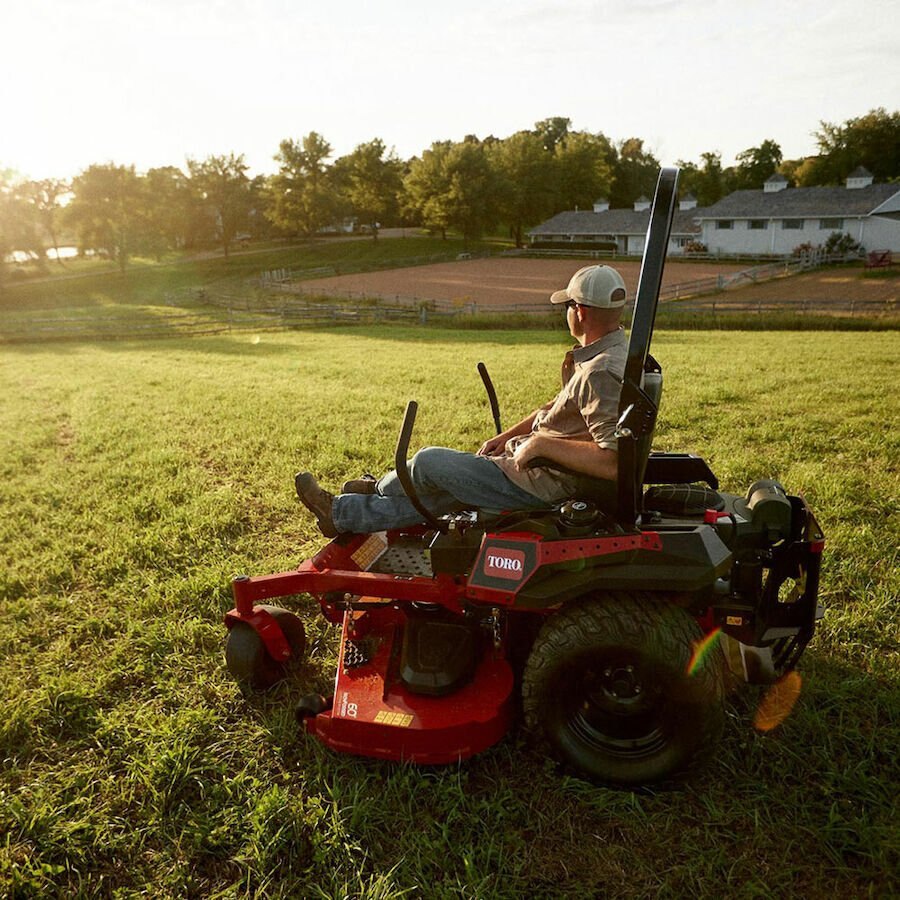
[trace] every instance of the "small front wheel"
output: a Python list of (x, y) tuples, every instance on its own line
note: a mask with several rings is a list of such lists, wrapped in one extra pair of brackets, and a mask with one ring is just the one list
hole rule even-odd
[(307, 718), (317, 715), (331, 708), (332, 701), (319, 694), (308, 694), (300, 698), (295, 708), (295, 717), (300, 725), (304, 724)]
[(724, 721), (724, 664), (719, 646), (714, 646), (698, 664), (691, 666), (692, 654), (703, 636), (697, 623), (682, 609), (652, 596), (612, 595), (574, 603), (548, 619), (536, 639), (525, 670), (522, 692), (526, 726), (545, 740), (559, 759), (590, 779), (622, 785), (645, 784), (680, 774), (714, 746)]
[[(225, 650), (226, 664), (229, 672), (241, 686), (259, 690), (266, 690), (285, 677), (287, 670), (286, 665), (270, 656), (260, 636), (253, 627), (245, 622), (237, 622), (229, 630)], [(291, 663), (301, 658), (305, 649), (305, 631), (301, 620), (289, 611), (274, 606), (262, 606), (280, 626), (291, 649)]]

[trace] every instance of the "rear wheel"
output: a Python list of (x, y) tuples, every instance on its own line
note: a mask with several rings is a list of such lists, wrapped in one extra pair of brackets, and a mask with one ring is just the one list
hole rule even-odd
[(527, 727), (548, 742), (556, 757), (590, 779), (626, 785), (650, 783), (681, 773), (715, 745), (724, 719), (724, 661), (717, 645), (688, 673), (694, 648), (703, 636), (697, 623), (682, 609), (651, 596), (615, 595), (584, 600), (565, 608), (546, 622), (532, 649), (523, 679), (523, 705)]
[(274, 606), (262, 606), (278, 623), (288, 642), (292, 654), (288, 663), (277, 662), (269, 654), (261, 638), (254, 628), (245, 622), (237, 622), (229, 630), (225, 650), (226, 664), (230, 673), (241, 686), (259, 690), (266, 690), (285, 677), (290, 664), (302, 658), (305, 648), (305, 631), (301, 620), (289, 611)]

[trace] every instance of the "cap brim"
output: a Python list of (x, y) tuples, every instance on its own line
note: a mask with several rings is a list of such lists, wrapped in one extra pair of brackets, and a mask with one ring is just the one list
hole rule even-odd
[(570, 299), (568, 293), (568, 289), (564, 289), (552, 293), (550, 297), (550, 302), (553, 304), (558, 304), (563, 303)]

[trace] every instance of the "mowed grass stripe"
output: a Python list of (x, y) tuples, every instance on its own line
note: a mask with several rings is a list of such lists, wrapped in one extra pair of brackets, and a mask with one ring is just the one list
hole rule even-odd
[(554, 393), (566, 337), (560, 333), (366, 329), (144, 342), (8, 347), (0, 356), (0, 547), (0, 760), (0, 893), (22, 896), (254, 896), (398, 897), (649, 896), (887, 896), (898, 892), (897, 764), (900, 712), (897, 619), (900, 475), (895, 389), (900, 351), (892, 334), (659, 332), (653, 347), (667, 374), (656, 447), (703, 453), (727, 489), (742, 493), (756, 478), (775, 477), (807, 497), (828, 535), (821, 596), (829, 612), (802, 664), (802, 697), (787, 723), (766, 736), (750, 728), (759, 691), (744, 692), (730, 707), (729, 728), (717, 757), (703, 774), (677, 789), (639, 794), (615, 792), (563, 777), (515, 735), (465, 766), (422, 770), (337, 756), (298, 735), (290, 710), (299, 694), (330, 686), (335, 638), (307, 599), (295, 600), (309, 628), (311, 657), (272, 695), (244, 700), (223, 669), (221, 613), (231, 605), (229, 577), (287, 569), (322, 545), (313, 523), (292, 497), (292, 472), (308, 467), (332, 488), (346, 475), (388, 468), (405, 402), (417, 398), (421, 410), (413, 443), (476, 448), (492, 426), (475, 363), (484, 359), (493, 375), (508, 424)]

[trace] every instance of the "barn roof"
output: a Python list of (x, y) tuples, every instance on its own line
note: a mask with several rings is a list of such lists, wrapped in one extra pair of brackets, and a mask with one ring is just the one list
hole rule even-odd
[(843, 187), (814, 187), (786, 189), (776, 192), (766, 192), (762, 190), (740, 190), (732, 193), (707, 208), (692, 210), (697, 218), (704, 219), (827, 217), (852, 217), (867, 216), (889, 199), (900, 192), (897, 184), (873, 184), (866, 187), (851, 189)]
[[(559, 213), (529, 231), (528, 235), (562, 234), (583, 235), (637, 235), (646, 234), (649, 224), (650, 210), (636, 211), (632, 209), (611, 209), (600, 212), (586, 211), (567, 211)], [(687, 210), (679, 210), (675, 212), (671, 234), (681, 236), (692, 236), (700, 234), (700, 229), (694, 220), (702, 210), (698, 208)]]

